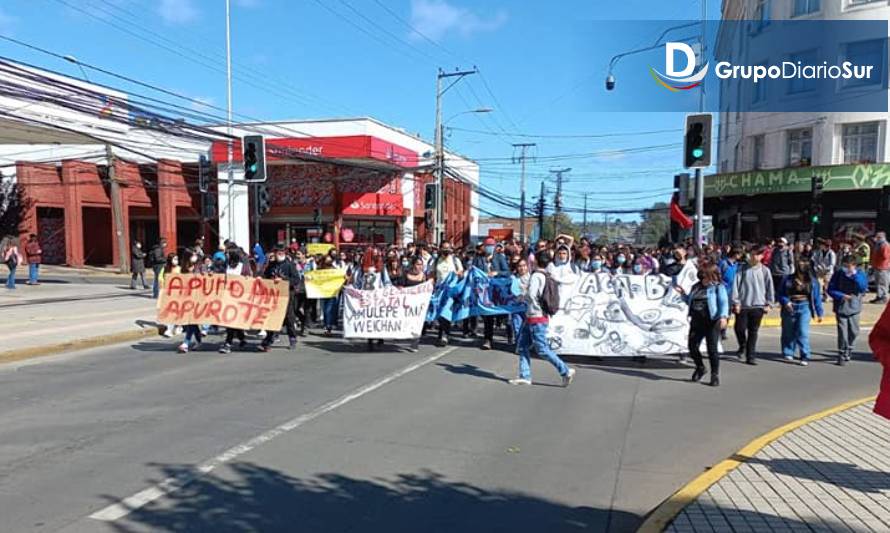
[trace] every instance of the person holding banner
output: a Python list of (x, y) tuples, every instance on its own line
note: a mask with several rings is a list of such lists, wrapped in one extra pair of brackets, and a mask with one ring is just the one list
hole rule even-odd
[(529, 349), (533, 343), (539, 356), (545, 359), (555, 367), (561, 376), (563, 386), (568, 387), (572, 382), (576, 372), (574, 368), (568, 367), (550, 347), (547, 339), (549, 319), (548, 313), (555, 313), (558, 309), (550, 309), (544, 302), (545, 287), (549, 283), (547, 269), (553, 259), (550, 250), (541, 250), (536, 253), (537, 269), (530, 277), (526, 301), (528, 305), (527, 317), (521, 329), (518, 341), (519, 363), (519, 378), (508, 380), (511, 385), (532, 385)]
[[(229, 276), (238, 276), (249, 277), (249, 266), (242, 261), (242, 257), (237, 249), (231, 249), (227, 254), (227, 258), (225, 274)], [(232, 350), (232, 343), (237, 336), (239, 342), (239, 347), (242, 351), (249, 346), (246, 339), (245, 330), (228, 327), (226, 329), (226, 336), (224, 344), (219, 349), (219, 353), (225, 355), (230, 354)]]
[[(183, 354), (197, 350), (201, 345), (203, 338), (200, 325), (196, 324), (188, 324), (183, 327), (185, 335), (184, 341), (178, 347), (178, 353)], [(199, 275), (203, 273), (203, 264), (199, 262), (199, 259), (196, 253), (192, 252), (189, 258), (181, 268), (179, 273), (188, 274)]]
[[(484, 242), (481, 255), (477, 256), (473, 262), (473, 267), (478, 268), (490, 278), (501, 277), (510, 277), (510, 272), (507, 263), (506, 257), (501, 253), (495, 254), (495, 240), (489, 236)], [(483, 340), (481, 348), (485, 351), (493, 349), (493, 340), (495, 316), (482, 316), (484, 329)]]
[[(415, 256), (410, 259), (410, 267), (398, 278), (393, 283), (396, 287), (407, 288), (417, 286), (427, 282), (428, 278), (425, 272), (425, 268), (426, 264), (421, 256)], [(419, 344), (425, 330), (426, 324), (420, 334), (422, 335), (411, 342), (410, 349), (413, 353), (419, 351)]]
[[(338, 321), (339, 313), (340, 296), (339, 292), (333, 296), (321, 299), (325, 332), (325, 335), (330, 336)], [(329, 255), (324, 257), (318, 270), (321, 271), (335, 271), (333, 256)], [(346, 276), (345, 270), (342, 270), (344, 278)]]
[[(462, 264), (453, 254), (453, 248), (450, 242), (444, 241), (440, 247), (440, 253), (434, 264), (433, 270), (435, 275), (436, 285), (442, 284), (453, 274), (460, 278), (464, 277), (465, 271)], [(439, 316), (438, 321), (439, 328), (438, 331), (437, 346), (442, 347), (447, 345), (451, 327), (451, 322)]]
[(703, 340), (705, 340), (710, 364), (710, 386), (715, 387), (719, 386), (719, 364), (720, 360), (718, 347), (720, 331), (725, 328), (729, 315), (729, 299), (718, 268), (714, 263), (702, 261), (698, 270), (698, 281), (688, 292), (678, 285), (674, 288), (681, 294), (689, 307), (690, 326), (688, 348), (696, 367), (691, 379), (694, 383), (701, 380), (706, 371), (700, 347)]
[[(171, 274), (179, 274), (181, 271), (178, 257), (175, 253), (171, 253), (166, 256), (164, 265), (159, 274), (157, 279), (159, 288), (159, 292), (163, 288), (166, 275)], [(165, 326), (165, 329), (162, 335), (167, 338), (171, 338), (176, 329), (175, 325), (170, 324)]]
[[(384, 282), (385, 268), (383, 263), (383, 259), (377, 249), (372, 247), (368, 247), (363, 257), (361, 270), (356, 272), (353, 283), (357, 289), (364, 291), (371, 291), (382, 288), (388, 284)], [(375, 343), (379, 345), (383, 345), (383, 339), (367, 339), (367, 346), (369, 351), (373, 351)]]
[[(295, 350), (297, 343), (297, 338), (295, 305), (296, 299), (294, 288), (294, 283), (297, 276), (294, 264), (288, 260), (284, 249), (273, 250), (263, 276), (266, 279), (288, 281), (288, 299), (284, 324), (289, 341), (288, 350)], [(267, 331), (264, 339), (261, 343), (260, 350), (264, 352), (269, 352), (279, 332), (277, 331)]]

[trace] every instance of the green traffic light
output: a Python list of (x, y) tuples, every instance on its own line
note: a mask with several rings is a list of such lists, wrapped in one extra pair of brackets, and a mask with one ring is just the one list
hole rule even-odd
[(813, 216), (811, 219), (812, 223), (817, 224), (820, 222), (820, 217), (818, 216)]
[(697, 148), (693, 149), (692, 154), (695, 158), (702, 158), (704, 155), (704, 150), (701, 148)]

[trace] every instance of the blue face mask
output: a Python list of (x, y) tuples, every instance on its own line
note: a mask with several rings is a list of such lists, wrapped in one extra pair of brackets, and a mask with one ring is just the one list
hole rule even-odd
[(484, 249), (485, 254), (489, 255), (493, 255), (495, 248), (494, 246), (485, 246)]
[(619, 265), (623, 265), (624, 264), (626, 260), (625, 256), (618, 256), (616, 259), (616, 263)]
[(602, 267), (602, 261), (598, 260), (595, 260), (591, 262), (591, 266), (593, 270), (600, 270)]
[(641, 274), (642, 272), (642, 265), (638, 264), (634, 264), (636, 265), (633, 265), (633, 270), (634, 274)]

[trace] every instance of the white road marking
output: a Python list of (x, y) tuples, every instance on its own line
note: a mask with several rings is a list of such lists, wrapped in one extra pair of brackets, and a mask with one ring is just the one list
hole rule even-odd
[(317, 418), (376, 390), (395, 380), (444, 357), (458, 348), (453, 347), (423, 359), (322, 406), (308, 413), (299, 416), (232, 448), (202, 463), (195, 468), (195, 472), (181, 476), (168, 478), (157, 484), (121, 500), (90, 515), (89, 518), (101, 521), (112, 522), (120, 519), (151, 502), (180, 489), (198, 478), (211, 472), (218, 467), (256, 448)]

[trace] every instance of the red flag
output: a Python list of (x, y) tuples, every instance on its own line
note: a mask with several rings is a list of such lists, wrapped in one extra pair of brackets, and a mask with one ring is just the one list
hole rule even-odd
[(890, 419), (890, 313), (886, 308), (881, 317), (872, 330), (869, 336), (869, 344), (874, 354), (874, 357), (883, 365), (883, 374), (880, 386), (880, 390), (874, 408), (875, 413), (884, 417)]
[(670, 207), (670, 216), (671, 220), (679, 225), (682, 229), (687, 230), (691, 228), (694, 225), (692, 219), (685, 214), (676, 201), (672, 200)]

